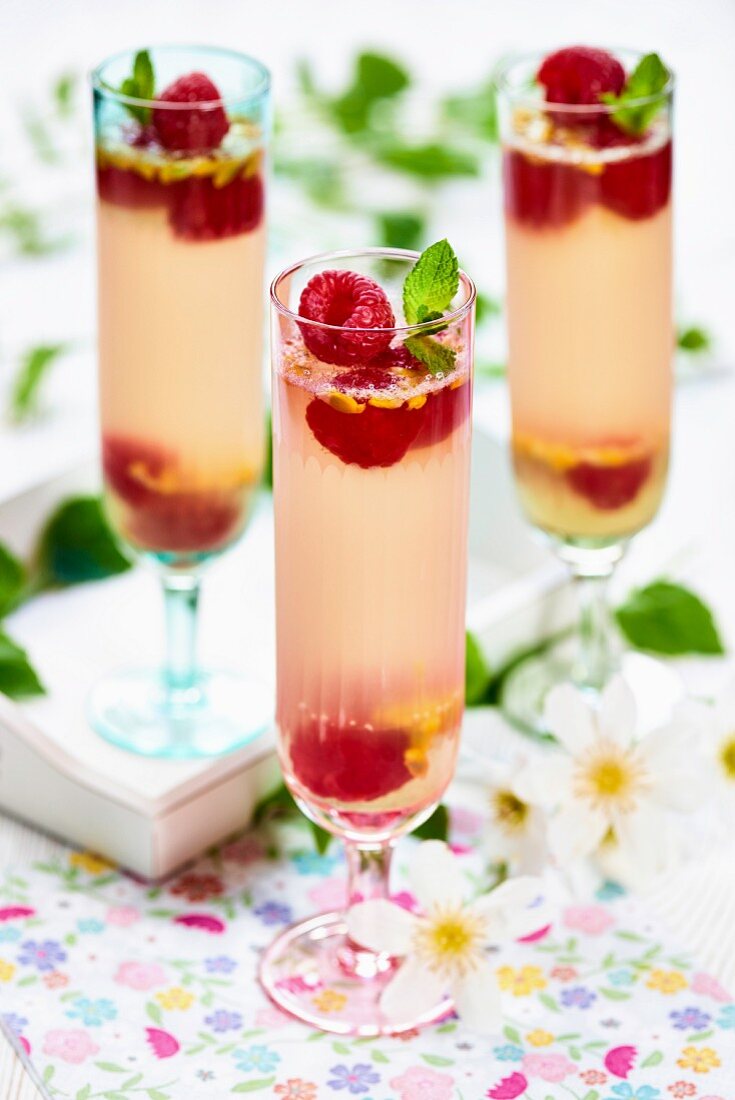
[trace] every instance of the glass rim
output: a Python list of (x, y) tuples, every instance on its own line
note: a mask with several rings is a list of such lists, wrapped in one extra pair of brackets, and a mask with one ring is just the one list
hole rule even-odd
[[(309, 256), (290, 265), (279, 272), (272, 280), (269, 295), (272, 304), (279, 314), (292, 320), (300, 326), (306, 325), (321, 331), (336, 333), (374, 333), (376, 328), (334, 325), (304, 317), (284, 304), (278, 295), (279, 286), (298, 271), (311, 264), (323, 263), (328, 261), (362, 257), (418, 261), (421, 255), (419, 251), (397, 248), (367, 247), (358, 249), (333, 250)], [(467, 290), (467, 298), (460, 306), (442, 316), (441, 323), (446, 324), (462, 319), (471, 309), (475, 303), (477, 295), (476, 285), (470, 276), (460, 267), (459, 278)], [(437, 319), (416, 324), (387, 327), (380, 330), (395, 335), (419, 335), (426, 330), (436, 332)]]
[[(516, 104), (552, 110), (556, 113), (569, 115), (612, 114), (620, 109), (618, 105), (601, 102), (590, 104), (567, 104), (533, 98), (529, 90), (512, 84), (509, 79), (510, 71), (516, 66), (524, 62), (541, 61), (549, 54), (540, 50), (514, 54), (504, 58), (497, 70), (494, 79), (496, 90)], [(662, 89), (655, 93), (628, 100), (624, 103), (625, 108), (636, 108), (658, 103), (671, 98), (676, 85), (676, 77), (674, 72), (667, 64), (668, 80)], [(614, 54), (626, 54), (639, 60), (646, 56), (642, 51), (612, 46), (609, 51)]]
[(118, 51), (106, 57), (89, 72), (89, 81), (94, 91), (102, 95), (125, 105), (175, 111), (180, 110), (211, 110), (230, 106), (262, 98), (270, 90), (271, 74), (267, 67), (255, 57), (227, 47), (185, 44), (166, 43), (143, 48), (161, 52), (186, 51), (225, 57), (238, 61), (259, 74), (259, 81), (254, 88), (238, 96), (224, 97), (214, 100), (198, 101), (179, 103), (144, 98), (127, 95), (105, 83), (102, 77), (103, 70), (111, 63), (127, 56), (134, 57), (137, 50), (133, 48)]

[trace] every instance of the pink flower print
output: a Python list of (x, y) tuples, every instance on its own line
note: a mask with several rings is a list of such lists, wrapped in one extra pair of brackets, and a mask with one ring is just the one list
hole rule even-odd
[(482, 830), (484, 822), (482, 815), (470, 810), (456, 806), (451, 807), (450, 816), (452, 831), (461, 834), (466, 837), (476, 837)]
[(139, 910), (131, 906), (117, 906), (108, 908), (105, 919), (108, 925), (124, 928), (128, 927), (137, 922), (140, 918), (140, 914)]
[(64, 988), (69, 985), (70, 978), (65, 974), (59, 971), (54, 971), (44, 976), (43, 981), (46, 987), (53, 990)]
[(313, 887), (308, 894), (309, 900), (318, 908), (325, 911), (342, 910), (347, 906), (347, 889), (346, 880), (341, 877), (325, 878)]
[(404, 890), (390, 895), (390, 900), (397, 905), (410, 912), (417, 913), (419, 909), (417, 900), (411, 892)]
[(637, 1055), (637, 1051), (634, 1046), (627, 1045), (614, 1048), (607, 1052), (604, 1058), (604, 1064), (606, 1069), (615, 1076), (625, 1079), (634, 1067), (635, 1059)]
[(281, 1027), (286, 1025), (292, 1022), (292, 1018), (288, 1016), (274, 1006), (268, 1005), (259, 1009), (255, 1016), (255, 1027), (267, 1029)]
[(147, 991), (158, 986), (166, 984), (167, 977), (163, 967), (156, 963), (144, 963), (133, 961), (128, 961), (120, 964), (114, 979), (117, 983), (139, 991)]
[(526, 1091), (528, 1084), (527, 1078), (520, 1073), (514, 1073), (504, 1078), (496, 1085), (487, 1090), (486, 1096), (492, 1100), (515, 1100)]
[(317, 991), (323, 987), (323, 983), (318, 980), (312, 983), (308, 982), (300, 974), (278, 980), (276, 987), (287, 991), (295, 995)]
[(589, 1086), (606, 1084), (607, 1079), (607, 1075), (599, 1070), (593, 1069), (588, 1069), (590, 1070), (581, 1071), (580, 1076), (584, 1083)]
[(226, 846), (222, 851), (223, 859), (244, 866), (256, 861), (264, 855), (265, 848), (261, 840), (254, 836), (246, 836)]
[(566, 982), (577, 978), (578, 972), (573, 966), (556, 966), (550, 971), (550, 975), (552, 978), (561, 982)]
[(529, 1076), (539, 1077), (543, 1080), (550, 1083), (559, 1083), (568, 1075), (577, 1073), (578, 1067), (564, 1055), (552, 1053), (547, 1054), (537, 1053), (530, 1053), (525, 1055), (522, 1061), (522, 1067), (525, 1073)]
[(43, 1047), (43, 1052), (50, 1056), (58, 1058), (67, 1063), (75, 1065), (81, 1064), (89, 1057), (99, 1052), (99, 1047), (85, 1030), (74, 1028), (72, 1029), (58, 1029), (50, 1031), (46, 1034)]
[(177, 1039), (171, 1034), (161, 1029), (149, 1027), (145, 1029), (147, 1041), (156, 1057), (159, 1059), (165, 1059), (174, 1056), (180, 1049), (180, 1045)]
[(589, 905), (587, 906), (572, 906), (567, 908), (564, 913), (564, 923), (568, 928), (591, 935), (599, 935), (603, 933), (615, 923), (614, 919), (605, 907), (597, 905)]
[(451, 1076), (426, 1067), (413, 1066), (404, 1071), (401, 1075), (390, 1080), (389, 1085), (398, 1091), (400, 1100), (450, 1100), (454, 1092), (454, 1082)]
[(726, 1003), (731, 1001), (732, 997), (714, 977), (704, 972), (698, 972), (693, 975), (691, 982), (691, 989), (695, 992), (708, 996), (719, 1002)]
[(195, 913), (185, 914), (173, 918), (174, 923), (187, 927), (199, 929), (211, 934), (222, 934), (226, 929), (226, 924), (218, 917), (209, 914)]

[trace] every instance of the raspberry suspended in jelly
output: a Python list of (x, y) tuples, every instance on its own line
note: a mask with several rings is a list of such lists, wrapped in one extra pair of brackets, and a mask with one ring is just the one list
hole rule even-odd
[(264, 190), (261, 175), (255, 174), (245, 177), (239, 176), (222, 187), (216, 187), (211, 177), (190, 177), (171, 185), (169, 212), (169, 221), (176, 235), (185, 240), (196, 241), (218, 240), (251, 231), (259, 225), (263, 217), (264, 203)]
[(413, 448), (427, 447), (441, 442), (450, 436), (454, 430), (466, 420), (471, 410), (471, 386), (468, 377), (459, 385), (448, 385), (427, 397), (426, 411), (423, 424), (412, 445)]
[(517, 221), (539, 228), (559, 228), (571, 222), (581, 214), (594, 197), (596, 184), (593, 176), (567, 164), (547, 158), (534, 157), (513, 149), (505, 151), (503, 158), (504, 188), (506, 212)]
[(668, 140), (665, 145), (655, 151), (626, 157), (621, 160), (606, 163), (599, 182), (601, 200), (610, 210), (630, 220), (640, 220), (652, 216), (667, 205), (671, 194), (672, 174), (672, 143)]
[(602, 511), (614, 511), (630, 503), (635, 499), (650, 475), (653, 461), (649, 455), (620, 465), (598, 465), (586, 462), (581, 463), (567, 470), (565, 475), (568, 482), (575, 492), (586, 499), (596, 508)]
[(599, 103), (604, 92), (619, 95), (625, 85), (626, 75), (623, 66), (613, 55), (599, 48), (580, 46), (574, 46), (561, 49), (546, 57), (538, 70), (537, 79), (545, 88), (547, 102), (572, 105), (593, 105)]
[(128, 511), (125, 518), (126, 536), (140, 548), (152, 551), (174, 553), (198, 553), (221, 549), (237, 535), (243, 519), (244, 504), (242, 490), (236, 487), (228, 487), (221, 490), (195, 490), (171, 488), (170, 481), (176, 470), (176, 458), (161, 448), (134, 440), (106, 435), (103, 440), (102, 451), (104, 477), (110, 490), (127, 505)]
[[(157, 97), (156, 103), (164, 106), (154, 106), (151, 115), (151, 126), (160, 145), (169, 151), (186, 152), (207, 152), (218, 147), (229, 128), (229, 122), (217, 87), (205, 73), (193, 72), (177, 79)], [(185, 104), (193, 104), (191, 108), (186, 109)]]
[(347, 366), (365, 363), (387, 349), (392, 339), (391, 329), (395, 324), (395, 318), (387, 296), (380, 286), (368, 277), (351, 271), (327, 270), (312, 276), (302, 292), (299, 303), (299, 314), (309, 320), (340, 328), (339, 333), (305, 324), (299, 326), (306, 346), (321, 361), (336, 365)]
[(405, 758), (411, 742), (410, 733), (398, 728), (378, 729), (356, 725), (340, 726), (332, 722), (304, 721), (287, 740), (292, 772), (299, 784), (317, 798), (348, 803), (373, 801), (398, 790), (413, 778)]
[(397, 408), (382, 408), (366, 403), (359, 412), (349, 412), (336, 408), (326, 400), (314, 398), (306, 409), (306, 422), (320, 444), (346, 464), (354, 464), (366, 469), (377, 467), (390, 467), (402, 459), (417, 436), (424, 422), (427, 405), (414, 410), (404, 404)]

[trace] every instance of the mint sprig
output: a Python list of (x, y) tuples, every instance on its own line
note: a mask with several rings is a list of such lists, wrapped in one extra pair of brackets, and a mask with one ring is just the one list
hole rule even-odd
[[(657, 53), (649, 53), (643, 57), (629, 76), (620, 96), (616, 96), (611, 93), (606, 93), (601, 96), (603, 102), (617, 108), (612, 115), (612, 119), (620, 128), (633, 135), (640, 135), (644, 133), (665, 101), (661, 95), (670, 78), (670, 73)], [(643, 99), (649, 99), (644, 103), (630, 104)]]
[[(433, 244), (423, 252), (404, 282), (403, 293), (404, 316), (409, 325), (423, 325), (429, 322), (440, 321), (456, 294), (459, 286), (459, 269), (457, 257), (448, 241), (444, 239)], [(438, 324), (435, 328), (408, 337), (404, 343), (410, 353), (424, 365), (431, 374), (451, 371), (456, 366), (456, 352), (433, 337), (445, 327)]]
[[(145, 50), (136, 53), (133, 63), (132, 74), (123, 81), (119, 88), (120, 94), (138, 99), (149, 100), (154, 99), (155, 83), (155, 74), (149, 51)], [(126, 110), (143, 125), (150, 120), (150, 108), (134, 104), (125, 104)]]

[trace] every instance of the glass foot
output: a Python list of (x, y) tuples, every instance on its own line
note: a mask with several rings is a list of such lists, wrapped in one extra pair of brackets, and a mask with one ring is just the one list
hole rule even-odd
[[(555, 647), (541, 657), (530, 659), (519, 664), (508, 677), (504, 686), (501, 699), (501, 708), (506, 717), (521, 731), (540, 739), (548, 739), (548, 734), (543, 719), (544, 705), (547, 694), (557, 684), (573, 681), (574, 643), (566, 646)], [(683, 698), (683, 687), (679, 678), (669, 665), (641, 653), (627, 652), (619, 656), (610, 674), (621, 673), (633, 691), (638, 709), (639, 725), (641, 729), (653, 729), (670, 719), (672, 707)], [(597, 692), (588, 688), (590, 696), (594, 698)]]
[(267, 994), (280, 1009), (315, 1028), (336, 1034), (369, 1037), (397, 1034), (438, 1021), (453, 1011), (452, 1000), (448, 996), (422, 1014), (400, 1021), (386, 1021), (379, 1007), (381, 993), (395, 972), (397, 964), (387, 956), (376, 956), (355, 949), (347, 939), (345, 915), (337, 912), (315, 916), (284, 931), (264, 952), (260, 966), (260, 981)]
[(192, 687), (167, 692), (162, 675), (152, 670), (131, 670), (116, 673), (100, 681), (93, 689), (88, 702), (88, 718), (95, 731), (106, 740), (129, 751), (148, 756), (177, 759), (217, 756), (243, 746), (267, 729), (272, 719), (273, 705), (273, 690), (261, 682), (224, 672), (200, 673)]

